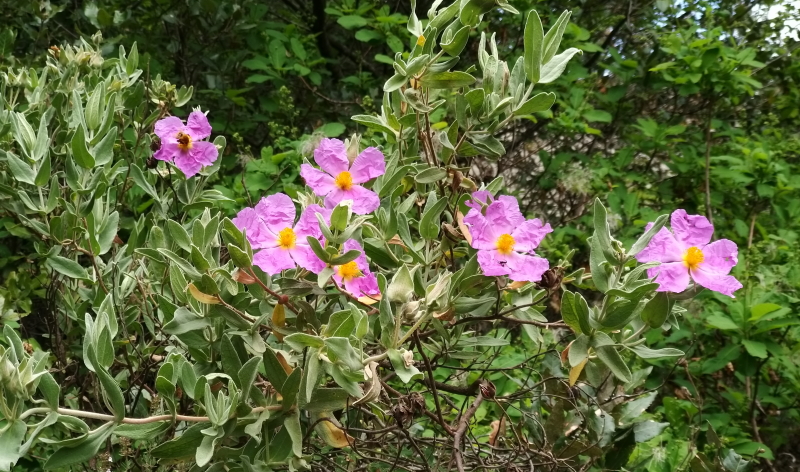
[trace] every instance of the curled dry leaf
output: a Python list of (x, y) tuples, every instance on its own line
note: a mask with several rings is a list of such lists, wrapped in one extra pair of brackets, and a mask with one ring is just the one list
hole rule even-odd
[(464, 237), (468, 244), (472, 245), (472, 236), (468, 228), (464, 222), (464, 216), (459, 209), (456, 214), (456, 220), (458, 224), (459, 229)]
[(495, 420), (490, 423), (491, 431), (489, 437), (489, 444), (496, 447), (498, 438), (504, 437), (506, 426), (506, 420), (504, 415), (500, 420)]
[(188, 286), (189, 291), (193, 298), (202, 303), (207, 304), (219, 304), (220, 302), (219, 298), (215, 296), (209, 295), (200, 291), (192, 282)]
[(355, 439), (347, 434), (341, 427), (340, 423), (336, 419), (330, 412), (322, 412), (317, 415), (315, 429), (322, 439), (330, 446), (336, 448), (342, 448), (351, 446), (354, 443)]
[(368, 366), (364, 369), (365, 379), (368, 383), (364, 396), (353, 402), (354, 406), (362, 405), (373, 401), (377, 399), (381, 392), (381, 388), (380, 378), (377, 372), (378, 365), (377, 362), (370, 362)]

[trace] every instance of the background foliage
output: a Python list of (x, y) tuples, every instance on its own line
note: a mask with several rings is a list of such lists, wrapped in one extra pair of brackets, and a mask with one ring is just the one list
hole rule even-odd
[[(507, 188), (518, 196), (524, 213), (539, 216), (556, 228), (541, 248), (553, 264), (576, 248), (571, 264), (588, 269), (593, 199), (606, 201), (614, 235), (629, 247), (649, 221), (678, 207), (711, 217), (718, 237), (736, 241), (741, 249), (737, 276), (746, 285), (734, 300), (706, 293), (689, 302), (673, 330), (647, 332), (648, 346), (683, 348), (686, 358), (651, 361), (652, 372), (628, 393), (653, 392), (619, 404), (617, 427), (644, 414), (659, 427), (643, 442), (631, 434), (609, 437), (601, 455), (585, 450), (596, 470), (715, 470), (693, 462), (696, 451), (719, 456), (719, 467), (737, 471), (739, 455), (773, 471), (797, 468), (799, 367), (798, 268), (798, 87), (797, 39), (784, 21), (797, 14), (789, 4), (773, 20), (766, 19), (773, 2), (722, 1), (511, 2), (521, 13), (535, 7), (547, 28), (566, 7), (573, 12), (561, 48), (575, 47), (583, 51), (545, 91), (556, 93), (555, 106), (512, 122), (500, 135), (505, 152), (501, 158), (464, 160), (465, 178), (487, 183), (502, 175)], [(4, 109), (24, 112), (37, 98), (37, 80), (48, 56), (60, 59), (80, 37), (87, 40), (74, 54), (87, 53), (82, 68), (117, 59), (119, 45), (127, 51), (118, 64), (119, 92), (143, 127), (118, 130), (134, 148), (124, 150), (144, 176), (153, 121), (167, 114), (186, 116), (190, 106), (201, 106), (226, 144), (218, 172), (203, 177), (206, 190), (200, 195), (163, 178), (141, 177), (159, 195), (174, 193), (181, 204), (222, 208), (224, 217), (280, 190), (294, 197), (302, 187), (297, 170), (322, 136), (343, 137), (361, 131), (365, 141), (384, 142), (382, 132), (352, 122), (349, 117), (380, 112), (385, 80), (393, 75), (394, 54), (412, 49), (415, 38), (406, 27), (411, 8), (404, 2), (314, 0), (149, 2), (0, 2)], [(21, 216), (52, 204), (32, 200), (33, 211), (5, 181), (0, 255), (2, 320), (37, 351), (49, 350), (56, 359), (52, 371), (69, 407), (90, 409), (86, 399), (97, 398), (97, 379), (82, 365), (83, 319), (63, 319), (80, 301), (55, 274), (34, 225)], [(92, 213), (118, 219), (120, 240), (144, 246), (149, 212), (156, 211), (183, 223), (191, 213), (177, 204), (161, 207), (131, 169), (137, 189), (119, 175), (105, 184), (101, 207), (76, 208), (101, 254), (111, 254), (116, 234), (102, 232), (112, 223), (92, 220)], [(489, 379), (505, 394), (521, 379), (566, 376), (556, 355), (523, 365), (537, 347), (528, 341), (497, 348), (494, 362), (484, 359), (467, 374), (437, 370), (436, 381), (461, 388), (445, 397), (456, 411), (469, 407), (468, 388), (477, 377)], [(478, 38), (483, 30), (497, 33), (498, 55), (512, 65), (523, 53), (524, 16), (495, 11), (474, 29), (461, 60), (470, 64), (479, 62)], [(155, 343), (116, 361), (132, 363), (124, 394), (144, 398), (133, 405), (139, 417), (158, 407), (146, 391), (156, 380), (165, 346)], [(126, 445), (115, 441), (100, 448), (134, 470), (155, 464), (137, 464), (136, 455), (157, 445), (142, 439)], [(575, 416), (553, 410), (557, 403), (546, 406), (545, 443), (569, 436)], [(498, 407), (484, 407), (475, 414), (475, 436), (487, 436), (504, 416)], [(54, 448), (39, 443), (18, 465), (35, 471)], [(542, 329), (543, 345), (561, 352), (572, 337)], [(544, 314), (551, 323), (562, 319), (559, 290), (554, 290)], [(434, 137), (448, 126), (445, 108), (429, 115)], [(3, 149), (15, 139), (9, 113), (1, 118)], [(426, 393), (428, 411), (436, 410), (428, 385), (419, 381), (406, 390)], [(507, 329), (513, 339), (523, 334), (523, 326), (492, 326), (486, 335)], [(50, 173), (37, 168), (33, 183), (52, 187)], [(135, 42), (141, 76), (133, 77), (137, 64), (127, 68)], [(419, 1), (416, 10), (421, 17), (431, 3)], [(89, 176), (75, 186), (89, 191)], [(515, 366), (520, 368), (492, 373), (491, 368)], [(89, 78), (90, 92), (101, 77)], [(80, 239), (63, 234), (60, 242)], [(104, 39), (89, 39), (99, 29)]]

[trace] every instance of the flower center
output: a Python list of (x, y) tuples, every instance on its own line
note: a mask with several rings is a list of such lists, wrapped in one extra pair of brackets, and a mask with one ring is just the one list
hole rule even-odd
[(338, 272), (340, 276), (343, 280), (348, 281), (361, 276), (361, 272), (357, 265), (355, 261), (351, 261), (338, 267)]
[(502, 254), (507, 255), (514, 251), (513, 250), (515, 243), (514, 238), (509, 234), (503, 234), (497, 239), (496, 246), (497, 250)]
[(280, 248), (287, 249), (293, 249), (296, 245), (296, 236), (292, 228), (287, 227), (281, 230), (278, 235), (278, 243)]
[(351, 173), (347, 171), (342, 171), (335, 179), (335, 185), (340, 189), (346, 191), (351, 189), (353, 185), (353, 181)]
[(178, 132), (176, 138), (177, 138), (178, 146), (180, 150), (185, 152), (192, 148), (192, 141), (191, 137), (187, 134), (182, 132)]
[(685, 266), (691, 270), (694, 270), (698, 268), (699, 264), (704, 261), (704, 255), (702, 251), (698, 248), (693, 246), (693, 247), (688, 248), (683, 258)]

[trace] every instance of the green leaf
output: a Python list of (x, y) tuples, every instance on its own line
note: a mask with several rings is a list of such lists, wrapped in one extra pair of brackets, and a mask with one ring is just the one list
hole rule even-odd
[(447, 198), (441, 198), (423, 212), (419, 225), (419, 233), (423, 238), (432, 240), (438, 237), (440, 227), (439, 222), (439, 217), (446, 207), (447, 203)]
[(650, 420), (647, 420), (643, 422), (636, 423), (633, 428), (635, 440), (638, 443), (645, 442), (659, 435), (664, 429), (670, 425), (670, 423), (661, 423)]
[(201, 431), (208, 427), (209, 423), (200, 423), (191, 426), (176, 438), (158, 445), (150, 451), (153, 457), (162, 459), (181, 460), (194, 460), (196, 451), (204, 436)]
[(652, 328), (660, 328), (664, 323), (671, 312), (674, 301), (670, 299), (667, 292), (657, 292), (655, 296), (646, 304), (641, 314), (642, 320)]
[(406, 384), (417, 378), (423, 378), (423, 375), (414, 365), (406, 366), (405, 362), (401, 353), (396, 349), (388, 349), (388, 356), (396, 374), (401, 381)]
[(569, 291), (565, 291), (562, 297), (562, 306), (561, 308), (563, 320), (577, 333), (590, 334), (592, 330), (589, 320), (590, 312), (587, 302), (579, 293), (574, 293)]
[(618, 379), (627, 384), (631, 379), (631, 373), (624, 361), (613, 345), (599, 346), (595, 349), (598, 357), (611, 371)]
[(588, 352), (590, 337), (580, 333), (570, 346), (568, 357), (570, 366), (575, 367), (582, 363), (582, 362), (588, 358)]
[(423, 184), (427, 184), (436, 182), (442, 180), (446, 178), (448, 174), (446, 170), (442, 168), (436, 167), (431, 167), (433, 168), (428, 168), (417, 174), (415, 177), (416, 182)]
[(199, 330), (212, 325), (209, 319), (203, 317), (184, 307), (181, 307), (176, 310), (172, 319), (163, 326), (163, 330), (168, 334), (178, 335), (186, 333), (190, 331)]
[(414, 286), (410, 271), (406, 265), (403, 265), (394, 275), (391, 282), (388, 287), (386, 294), (388, 301), (404, 303), (410, 300), (414, 293)]
[(678, 349), (670, 348), (666, 348), (654, 350), (641, 345), (628, 348), (640, 357), (644, 359), (656, 359), (674, 357), (681, 357), (685, 355), (685, 353)]
[(531, 98), (521, 105), (514, 111), (514, 115), (525, 115), (543, 111), (549, 110), (556, 100), (556, 95), (551, 92), (542, 92)]
[(20, 457), (20, 447), (25, 440), (25, 436), (27, 430), (25, 422), (19, 420), (15, 420), (10, 424), (5, 424), (0, 435), (0, 470), (7, 471), (11, 471)]
[(465, 72), (459, 71), (452, 71), (450, 72), (440, 72), (427, 74), (421, 77), (420, 81), (424, 87), (432, 89), (452, 89), (472, 85), (476, 80), (473, 76)]
[(231, 259), (237, 267), (244, 269), (249, 269), (252, 265), (252, 261), (248, 254), (244, 251), (238, 247), (232, 244), (228, 244), (227, 247)]
[(48, 153), (44, 158), (38, 170), (33, 184), (39, 187), (44, 187), (51, 178), (51, 159)]
[(537, 83), (550, 83), (560, 77), (570, 60), (575, 54), (582, 53), (578, 48), (570, 48), (555, 56), (548, 62), (541, 67), (541, 76)]
[(749, 462), (745, 460), (738, 454), (732, 449), (729, 449), (727, 453), (723, 459), (722, 464), (726, 471), (731, 472), (745, 472), (749, 466)]
[(363, 17), (355, 15), (346, 15), (338, 18), (337, 21), (338, 24), (347, 29), (351, 29), (363, 27), (367, 25), (367, 20)]
[(754, 357), (765, 359), (768, 357), (766, 346), (763, 342), (751, 340), (743, 340), (742, 342), (745, 348), (750, 355)]
[(144, 424), (122, 424), (115, 428), (114, 433), (115, 435), (129, 438), (137, 440), (147, 440), (159, 437), (166, 432), (172, 427), (171, 423), (167, 421), (159, 422)]
[(600, 122), (609, 123), (613, 120), (613, 116), (609, 113), (603, 110), (592, 109), (583, 113), (583, 118), (590, 122)]
[(78, 165), (86, 169), (92, 169), (95, 165), (95, 159), (88, 150), (85, 135), (85, 131), (82, 125), (76, 129), (71, 142), (71, 145), (73, 156)]
[(751, 315), (748, 321), (756, 321), (760, 319), (766, 315), (780, 309), (782, 306), (772, 303), (764, 303), (753, 306), (750, 311)]
[(651, 240), (664, 226), (668, 220), (669, 215), (660, 215), (649, 229), (632, 245), (631, 249), (628, 253), (629, 256), (633, 257), (647, 247)]
[(726, 330), (738, 330), (739, 326), (730, 318), (726, 316), (722, 315), (712, 315), (705, 319), (708, 324), (719, 329)]
[(385, 121), (378, 117), (370, 115), (354, 115), (351, 119), (356, 122), (361, 124), (369, 128), (395, 136), (397, 135), (397, 132), (388, 125)]
[(440, 46), (448, 55), (455, 57), (462, 53), (469, 37), (470, 27), (468, 26), (463, 26), (447, 41), (441, 41)]
[(296, 367), (287, 378), (280, 391), (283, 397), (282, 404), (284, 411), (287, 411), (295, 405), (302, 378), (302, 369)]
[(539, 83), (542, 71), (542, 63), (544, 44), (544, 34), (541, 20), (536, 10), (532, 10), (527, 17), (524, 30), (524, 62), (526, 75), (529, 81), (533, 84)]
[(276, 355), (271, 348), (267, 348), (263, 355), (266, 378), (276, 389), (279, 393), (283, 394), (282, 388), (288, 377), (288, 375), (278, 360)]
[(318, 348), (323, 347), (325, 343), (322, 338), (304, 333), (294, 333), (284, 338), (284, 342), (297, 351), (302, 352), (307, 347)]
[(66, 468), (72, 465), (87, 461), (96, 455), (99, 450), (105, 443), (114, 430), (114, 423), (106, 423), (88, 434), (87, 436), (75, 444), (68, 447), (62, 447), (50, 456), (44, 466), (45, 469), (59, 469)]
[(8, 150), (5, 154), (7, 163), (15, 179), (32, 185), (36, 185), (37, 174), (35, 173), (33, 168)]
[(568, 24), (572, 12), (564, 10), (555, 23), (544, 37), (544, 43), (543, 54), (541, 62), (546, 63), (550, 61), (555, 55), (561, 43), (564, 31)]
[(336, 122), (331, 122), (324, 125), (316, 129), (316, 131), (321, 133), (330, 138), (334, 138), (339, 136), (345, 132), (347, 128), (343, 124)]
[(80, 264), (70, 259), (59, 256), (51, 256), (46, 260), (46, 265), (52, 269), (68, 277), (76, 279), (86, 280), (90, 280), (88, 273)]

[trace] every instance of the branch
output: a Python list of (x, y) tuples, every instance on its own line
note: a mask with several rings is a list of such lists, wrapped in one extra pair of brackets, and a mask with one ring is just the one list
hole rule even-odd
[[(29, 409), (22, 413), (19, 418), (21, 420), (33, 415), (55, 412), (62, 415), (107, 421), (115, 421), (115, 416), (104, 414), (80, 410), (61, 408), (54, 409), (43, 407)], [(128, 424), (146, 424), (164, 421), (207, 422), (211, 420), (206, 416), (166, 415), (160, 415), (143, 418), (123, 418), (119, 423)], [(273, 406), (257, 407), (252, 409), (249, 413), (259, 413), (266, 410), (275, 411), (283, 409), (282, 405), (271, 405)]]
[(470, 407), (460, 419), (459, 424), (454, 436), (453, 454), (456, 462), (457, 468), (459, 472), (464, 472), (463, 456), (462, 447), (463, 437), (471, 419), (483, 401), (483, 397), (480, 391)]

